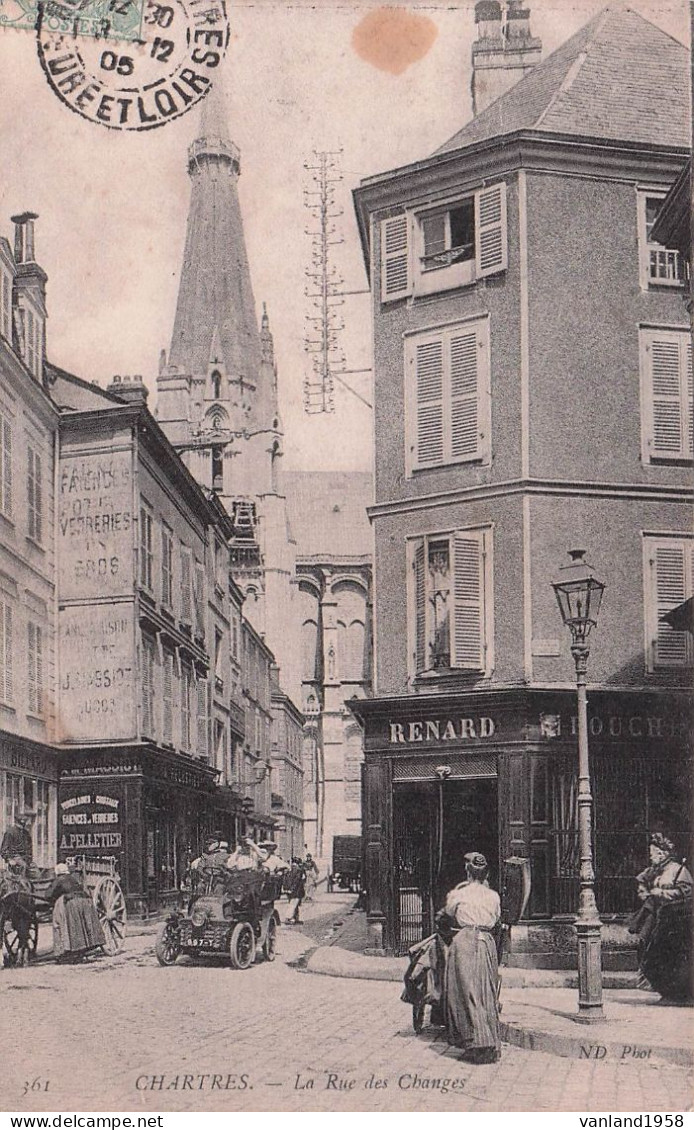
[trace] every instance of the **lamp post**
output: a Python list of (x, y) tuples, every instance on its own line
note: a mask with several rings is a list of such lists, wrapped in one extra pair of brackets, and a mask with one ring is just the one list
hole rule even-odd
[(575, 922), (578, 950), (579, 1011), (576, 1019), (587, 1024), (603, 1018), (601, 955), (601, 925), (594, 890), (595, 878), (592, 841), (593, 803), (589, 765), (586, 678), (590, 631), (596, 624), (605, 585), (594, 576), (592, 568), (585, 560), (585, 550), (570, 550), (570, 563), (561, 567), (559, 579), (552, 583), (564, 623), (570, 630), (572, 639), (571, 652), (575, 662), (578, 705), (578, 827), (580, 866), (580, 883), (578, 911)]

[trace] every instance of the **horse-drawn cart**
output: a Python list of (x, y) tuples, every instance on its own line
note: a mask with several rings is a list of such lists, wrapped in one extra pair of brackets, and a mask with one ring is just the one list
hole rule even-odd
[[(53, 868), (33, 868), (25, 879), (8, 870), (0, 873), (0, 944), (4, 967), (23, 965), (34, 958), (37, 948), (39, 923), (51, 921), (51, 905), (47, 896), (56, 874)], [(117, 954), (123, 946), (127, 921), (126, 903), (113, 862), (105, 873), (101, 860), (97, 865), (82, 857), (77, 869), (85, 888), (90, 894), (104, 934), (104, 951), (111, 955)]]

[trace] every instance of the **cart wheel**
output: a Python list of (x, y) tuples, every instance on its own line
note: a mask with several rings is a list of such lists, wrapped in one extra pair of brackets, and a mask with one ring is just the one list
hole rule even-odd
[(155, 943), (155, 955), (160, 965), (166, 967), (174, 965), (180, 953), (180, 938), (178, 929), (169, 922), (163, 924), (158, 933)]
[(256, 945), (254, 931), (249, 922), (239, 922), (234, 926), (229, 943), (230, 959), (232, 968), (241, 969), (247, 969), (254, 962)]
[(425, 1010), (426, 1006), (423, 1000), (420, 1000), (413, 1004), (412, 1009), (412, 1021), (414, 1030), (416, 1034), (420, 1034), (423, 1029), (424, 1025)]
[(124, 896), (118, 881), (109, 876), (103, 876), (98, 880), (93, 893), (93, 902), (102, 927), (105, 939), (104, 950), (110, 955), (115, 955), (120, 951), (123, 945), (127, 920), (127, 914)]
[(4, 967), (24, 966), (35, 957), (38, 937), (38, 920), (35, 912), (28, 913), (14, 908), (4, 912), (0, 921), (0, 943), (2, 950)]
[(268, 923), (266, 939), (263, 945), (263, 955), (266, 961), (270, 962), (274, 961), (276, 955), (277, 937), (277, 922), (273, 915)]

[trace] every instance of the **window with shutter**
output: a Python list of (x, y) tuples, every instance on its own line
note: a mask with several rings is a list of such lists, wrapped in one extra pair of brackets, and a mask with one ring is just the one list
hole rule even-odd
[(381, 221), (381, 298), (384, 303), (407, 296), (411, 291), (409, 259), (409, 238), (410, 218), (406, 213)]
[(680, 606), (693, 595), (694, 539), (661, 538), (645, 540), (645, 560), (647, 579), (646, 600), (647, 669), (652, 671), (660, 668), (691, 667), (694, 661), (691, 633), (686, 630), (676, 630), (662, 618)]
[(502, 182), (478, 191), (475, 196), (476, 248), (476, 270), (478, 279), (505, 270), (507, 266), (506, 201), (506, 184)]
[(166, 650), (163, 656), (163, 693), (162, 697), (163, 719), (163, 741), (173, 743), (173, 694), (174, 672), (174, 655)]
[(508, 263), (507, 246), (506, 183), (499, 182), (489, 187), (479, 190), (451, 203), (430, 208), (415, 215), (413, 228), (416, 250), (413, 273), (412, 288), (415, 297), (473, 284), (481, 278), (504, 271)]
[(445, 329), (414, 335), (408, 339), (406, 352), (407, 472), (467, 461), (487, 461), (490, 456), (490, 427), (489, 342), (488, 319), (484, 318)]
[(40, 544), (42, 538), (42, 472), (40, 455), (29, 446), (28, 451), (28, 536)]
[(202, 676), (198, 674), (197, 679), (197, 748), (198, 754), (207, 757), (208, 753), (208, 740), (207, 735), (208, 721), (207, 698), (207, 685), (206, 681)]
[(184, 624), (191, 625), (192, 621), (192, 556), (189, 548), (181, 545), (181, 619)]
[(204, 566), (197, 561), (195, 565), (194, 588), (194, 594), (195, 634), (204, 639), (205, 631), (204, 582)]
[(655, 460), (692, 460), (694, 456), (694, 395), (692, 371), (692, 345), (690, 333), (686, 330), (642, 329), (641, 334), (643, 459), (648, 462)]
[(34, 623), (28, 622), (28, 712), (34, 715), (41, 716), (43, 712), (44, 699), (42, 640), (42, 629)]
[(10, 344), (12, 340), (12, 319), (11, 315), (12, 289), (13, 282), (11, 273), (0, 265), (0, 333)]
[(0, 700), (9, 705), (13, 704), (14, 697), (13, 676), (13, 614), (12, 605), (5, 599), (0, 602)]
[(162, 552), (162, 602), (167, 608), (171, 608), (173, 604), (173, 532), (163, 523), (161, 540)]
[(181, 748), (186, 751), (189, 751), (191, 746), (191, 716), (190, 718), (191, 704), (192, 670), (188, 665), (182, 665), (181, 670)]
[(10, 421), (6, 415), (0, 413), (0, 511), (8, 518), (12, 517), (13, 508), (12, 503), (12, 487), (13, 469), (12, 464), (13, 430)]
[(155, 691), (155, 643), (148, 637), (143, 637), (141, 653), (142, 662), (141, 677), (142, 736), (155, 737), (154, 713)]
[(410, 541), (412, 575), (411, 598), (412, 615), (410, 633), (413, 675), (443, 673), (459, 670), (484, 674), (490, 672), (493, 664), (493, 635), (491, 585), (491, 531), (487, 528), (427, 536)]
[(139, 541), (140, 551), (140, 583), (151, 592), (153, 587), (153, 514), (147, 505), (142, 504), (140, 508), (140, 537)]

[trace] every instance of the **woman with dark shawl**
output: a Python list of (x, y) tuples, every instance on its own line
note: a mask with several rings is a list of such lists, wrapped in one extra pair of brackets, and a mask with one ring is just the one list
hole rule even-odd
[(104, 946), (105, 940), (100, 922), (90, 895), (85, 891), (76, 875), (70, 872), (66, 864), (57, 864), (55, 868), (55, 878), (48, 892), (48, 900), (53, 904), (53, 917), (54, 955), (58, 961), (64, 962), (77, 960)]
[(629, 925), (630, 932), (638, 935), (639, 971), (641, 975), (640, 987), (651, 987), (666, 999), (683, 1000), (692, 998), (691, 965), (691, 947), (692, 877), (684, 863), (676, 858), (674, 843), (659, 831), (650, 837), (649, 852), (650, 866), (637, 875), (637, 893), (642, 906)]
[(495, 936), (499, 929), (501, 912), (499, 895), (487, 885), (488, 863), (482, 853), (472, 852), (464, 856), (467, 879), (449, 892), (444, 909), (455, 930), (447, 955), (445, 978), (445, 1018), (449, 1043), (464, 1049), (464, 1058), (470, 1062), (485, 1063), (495, 1062), (500, 1056), (498, 989), (498, 960)]

